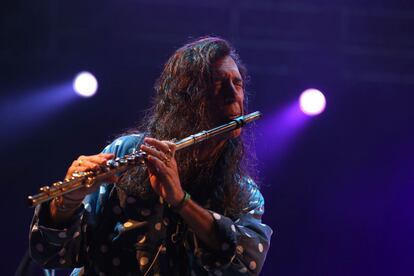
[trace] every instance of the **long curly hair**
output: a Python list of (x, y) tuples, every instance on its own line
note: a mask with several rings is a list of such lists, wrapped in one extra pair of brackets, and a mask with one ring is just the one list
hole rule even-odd
[[(145, 132), (145, 135), (165, 140), (180, 139), (203, 130), (209, 129), (215, 126), (206, 107), (207, 100), (213, 89), (213, 65), (219, 60), (227, 56), (232, 57), (238, 67), (245, 84), (247, 76), (246, 70), (232, 46), (226, 40), (216, 37), (203, 37), (185, 45), (177, 50), (166, 63), (160, 76), (155, 85), (155, 96), (153, 100), (153, 107), (147, 111), (141, 125), (137, 128), (130, 130), (129, 133)], [(229, 139), (226, 143), (218, 158), (201, 163), (197, 159), (197, 153), (200, 147), (196, 145), (176, 152), (176, 158), (182, 185), (198, 203), (225, 214), (236, 216), (241, 213), (247, 202), (246, 185), (240, 184), (251, 176), (253, 166), (247, 162), (252, 160), (251, 156), (247, 158), (247, 153), (252, 153), (245, 141), (246, 134), (244, 130), (242, 137)], [(150, 198), (155, 196), (148, 183), (148, 175), (144, 168), (137, 168), (124, 174), (118, 186), (143, 198)], [(247, 110), (247, 95), (245, 95), (245, 103), (244, 110)]]

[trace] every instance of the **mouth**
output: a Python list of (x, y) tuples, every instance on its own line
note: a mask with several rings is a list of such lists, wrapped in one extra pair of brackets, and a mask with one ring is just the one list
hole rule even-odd
[(238, 114), (234, 114), (232, 115), (227, 116), (227, 118), (232, 119), (234, 119), (242, 115)]
[(223, 116), (222, 121), (222, 123), (226, 123), (227, 122), (235, 119), (240, 116), (242, 115), (239, 114), (230, 114)]

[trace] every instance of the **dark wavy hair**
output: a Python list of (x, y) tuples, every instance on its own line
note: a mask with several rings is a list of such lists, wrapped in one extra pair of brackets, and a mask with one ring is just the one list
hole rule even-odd
[[(247, 77), (246, 70), (232, 46), (226, 40), (216, 37), (204, 37), (187, 44), (177, 50), (166, 63), (160, 76), (155, 85), (155, 97), (153, 101), (153, 107), (147, 111), (141, 126), (128, 132), (130, 133), (145, 132), (146, 135), (160, 139), (180, 139), (203, 130), (214, 127), (211, 116), (208, 112), (206, 105), (209, 96), (213, 90), (213, 65), (219, 60), (230, 55), (234, 60), (242, 76), (244, 85)], [(246, 156), (247, 146), (244, 138), (240, 137), (228, 140), (218, 158), (201, 163), (197, 159), (197, 153), (200, 148), (197, 145), (177, 152), (176, 157), (182, 186), (188, 191), (197, 202), (212, 209), (228, 215), (236, 215), (241, 213), (247, 202), (246, 185), (239, 184), (250, 176), (248, 160), (252, 160)], [(150, 198), (155, 196), (148, 183), (148, 176), (145, 169), (138, 168), (124, 174), (118, 186), (143, 198)], [(247, 96), (245, 95), (245, 110), (247, 110)]]

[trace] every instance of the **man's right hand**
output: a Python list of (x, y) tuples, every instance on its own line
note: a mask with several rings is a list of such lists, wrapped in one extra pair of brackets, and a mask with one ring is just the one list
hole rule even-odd
[[(98, 171), (101, 167), (105, 166), (107, 161), (114, 158), (114, 154), (101, 153), (96, 155), (87, 156), (83, 155), (79, 156), (77, 160), (73, 161), (67, 172), (66, 177), (68, 179), (72, 177), (73, 173), (78, 172), (94, 171)], [(102, 182), (107, 182), (111, 183), (116, 182), (117, 178), (114, 174), (105, 179), (100, 179), (100, 181), (96, 181), (91, 187), (87, 188), (82, 188), (63, 195), (72, 200), (77, 200), (82, 201), (86, 195), (95, 192)]]
[[(58, 224), (63, 223), (70, 219), (80, 205), (86, 195), (95, 192), (102, 183), (102, 182), (115, 183), (117, 180), (117, 176), (111, 175), (106, 178), (95, 181), (91, 187), (87, 188), (86, 187), (73, 191), (53, 200), (50, 205), (50, 211), (52, 220)], [(73, 161), (66, 174), (66, 178), (71, 178), (74, 172), (78, 172), (95, 171), (99, 171), (101, 167), (105, 166), (107, 161), (114, 158), (114, 154), (101, 153), (96, 155), (86, 156), (82, 155), (77, 160)]]

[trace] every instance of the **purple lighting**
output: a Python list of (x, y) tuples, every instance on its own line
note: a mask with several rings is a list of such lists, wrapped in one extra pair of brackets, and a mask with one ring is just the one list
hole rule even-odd
[(300, 110), (301, 109), (306, 115), (313, 116), (317, 115), (323, 112), (326, 106), (326, 101), (325, 97), (322, 92), (316, 89), (311, 88), (304, 91), (301, 95), (299, 99)]
[(83, 97), (89, 97), (93, 96), (96, 92), (98, 87), (98, 84), (96, 79), (94, 75), (88, 72), (82, 72), (78, 74), (77, 74), (74, 80), (73, 84), (73, 88), (75, 92), (79, 95)]
[(295, 100), (271, 114), (266, 115), (262, 120), (257, 123), (258, 127), (258, 132), (262, 134), (262, 135), (258, 137), (256, 142), (257, 148), (257, 156), (267, 164), (270, 164), (272, 170), (275, 170), (282, 162), (292, 148), (299, 137), (302, 130), (306, 127), (306, 123), (310, 118), (302, 113)]

